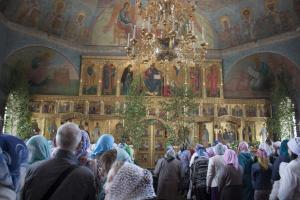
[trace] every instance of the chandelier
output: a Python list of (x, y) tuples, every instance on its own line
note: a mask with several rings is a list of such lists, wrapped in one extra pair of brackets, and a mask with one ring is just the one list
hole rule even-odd
[(178, 63), (191, 61), (194, 63), (204, 61), (207, 51), (208, 44), (204, 39), (202, 30), (202, 38), (198, 41), (197, 35), (195, 33), (194, 15), (196, 8), (195, 2), (192, 0), (148, 0), (147, 5), (143, 5), (141, 0), (137, 0), (138, 14), (142, 18), (142, 23), (138, 36), (137, 33), (137, 26), (134, 24), (132, 38), (128, 34), (128, 40), (126, 48), (127, 55), (133, 59), (137, 59), (145, 63), (151, 61), (174, 62)]

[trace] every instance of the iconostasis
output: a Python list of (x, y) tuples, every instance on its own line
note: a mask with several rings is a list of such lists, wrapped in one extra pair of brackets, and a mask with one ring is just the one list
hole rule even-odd
[(216, 140), (228, 143), (243, 140), (253, 142), (260, 139), (260, 132), (266, 119), (271, 115), (269, 101), (262, 99), (224, 99), (223, 90), (222, 67), (221, 60), (208, 60), (202, 65), (187, 66), (175, 64), (166, 66), (162, 63), (135, 64), (125, 57), (95, 57), (87, 56), (82, 58), (79, 92), (78, 96), (34, 95), (29, 107), (33, 114), (33, 118), (47, 138), (53, 138), (58, 127), (66, 121), (71, 121), (79, 124), (90, 133), (91, 140), (94, 144), (102, 133), (111, 133), (115, 138), (116, 142), (120, 143), (120, 137), (124, 123), (119, 114), (120, 109), (124, 107), (125, 97), (128, 93), (129, 86), (134, 77), (140, 78), (142, 84), (141, 88), (145, 93), (151, 104), (147, 105), (147, 117), (159, 121), (156, 125), (149, 126), (142, 138), (141, 148), (135, 149), (137, 162), (146, 167), (153, 167), (158, 158), (164, 155), (168, 136), (167, 131), (160, 126), (162, 113), (159, 102), (170, 98), (170, 88), (176, 86), (189, 85), (196, 96), (196, 101), (198, 105), (198, 111), (193, 115), (195, 123), (191, 127), (189, 138), (192, 144), (202, 143), (206, 146), (211, 145)]

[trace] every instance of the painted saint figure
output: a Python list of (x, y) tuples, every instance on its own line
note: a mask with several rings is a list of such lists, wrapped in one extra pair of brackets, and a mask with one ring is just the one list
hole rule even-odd
[(100, 134), (100, 129), (99, 124), (100, 123), (96, 122), (96, 125), (92, 132), (91, 137), (91, 142), (94, 143), (95, 143), (100, 136), (101, 132)]
[(206, 125), (203, 125), (202, 135), (201, 140), (202, 138), (202, 144), (204, 144), (204, 146), (208, 146), (207, 145), (209, 141), (209, 133), (207, 127), (206, 129)]
[(162, 82), (161, 77), (161, 72), (156, 68), (154, 63), (152, 63), (150, 67), (145, 71), (145, 78), (144, 83), (146, 87), (149, 91), (148, 95), (149, 94), (152, 95), (159, 95), (160, 93), (161, 86)]
[(121, 81), (122, 85), (122, 89), (121, 94), (126, 95), (128, 94), (129, 89), (130, 85), (133, 80), (133, 72), (131, 70), (132, 66), (130, 63), (124, 70), (122, 74)]
[(112, 64), (110, 64), (106, 63), (103, 68), (103, 86), (102, 90), (104, 95), (113, 95), (115, 86), (116, 69), (115, 66)]
[(127, 2), (125, 2), (122, 9), (120, 11), (117, 19), (117, 23), (120, 28), (125, 30), (126, 36), (129, 33), (131, 33), (133, 29), (133, 24), (129, 14), (129, 3)]
[(218, 95), (218, 69), (216, 65), (212, 65), (210, 68), (210, 69), (207, 75), (207, 79), (208, 83), (207, 85), (208, 93), (207, 95), (210, 97), (217, 97)]

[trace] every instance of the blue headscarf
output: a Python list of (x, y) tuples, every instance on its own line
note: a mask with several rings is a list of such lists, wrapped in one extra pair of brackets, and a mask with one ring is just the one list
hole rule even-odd
[(13, 136), (4, 134), (0, 134), (0, 185), (7, 187), (15, 191), (15, 192), (19, 192), (20, 190), (20, 173), (21, 167), (26, 167), (28, 156), (28, 151), (26, 146), (24, 142), (21, 140)]
[(209, 158), (209, 157), (204, 147), (200, 148), (197, 150), (198, 157), (202, 157)]
[(289, 140), (284, 140), (281, 142), (280, 149), (280, 156), (289, 156), (287, 143), (288, 143)]
[(87, 156), (88, 153), (87, 150), (88, 149), (90, 145), (90, 141), (88, 133), (84, 130), (81, 130), (82, 137), (81, 140), (81, 145), (80, 149), (77, 150), (75, 154), (77, 158), (81, 158), (83, 156)]
[(50, 158), (50, 147), (49, 143), (46, 138), (40, 135), (36, 135), (36, 136), (31, 137), (27, 142), (26, 144), (30, 153), (29, 159), (28, 162), (30, 164), (34, 163), (38, 161), (46, 160), (46, 159)]
[(109, 150), (113, 149), (114, 139), (112, 135), (108, 134), (103, 134), (98, 140), (95, 147), (94, 151), (92, 153), (92, 157), (100, 156), (101, 155), (105, 152)]
[(180, 155), (179, 157), (181, 162), (182, 167), (185, 173), (188, 172), (189, 168), (189, 164), (191, 156), (191, 154), (189, 150), (184, 150)]

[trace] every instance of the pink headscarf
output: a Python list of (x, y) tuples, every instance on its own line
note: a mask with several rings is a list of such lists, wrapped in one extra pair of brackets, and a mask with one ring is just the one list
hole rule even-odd
[(247, 142), (244, 141), (240, 143), (238, 147), (238, 151), (241, 152), (248, 152), (249, 150), (249, 146)]
[(258, 157), (258, 162), (263, 169), (266, 170), (269, 168), (269, 161), (266, 151), (263, 149), (258, 149), (256, 153), (257, 159)]
[(230, 165), (232, 164), (237, 171), (239, 166), (238, 159), (238, 158), (235, 152), (236, 151), (230, 150), (232, 149), (227, 149), (225, 152), (224, 157), (224, 161), (226, 165)]

